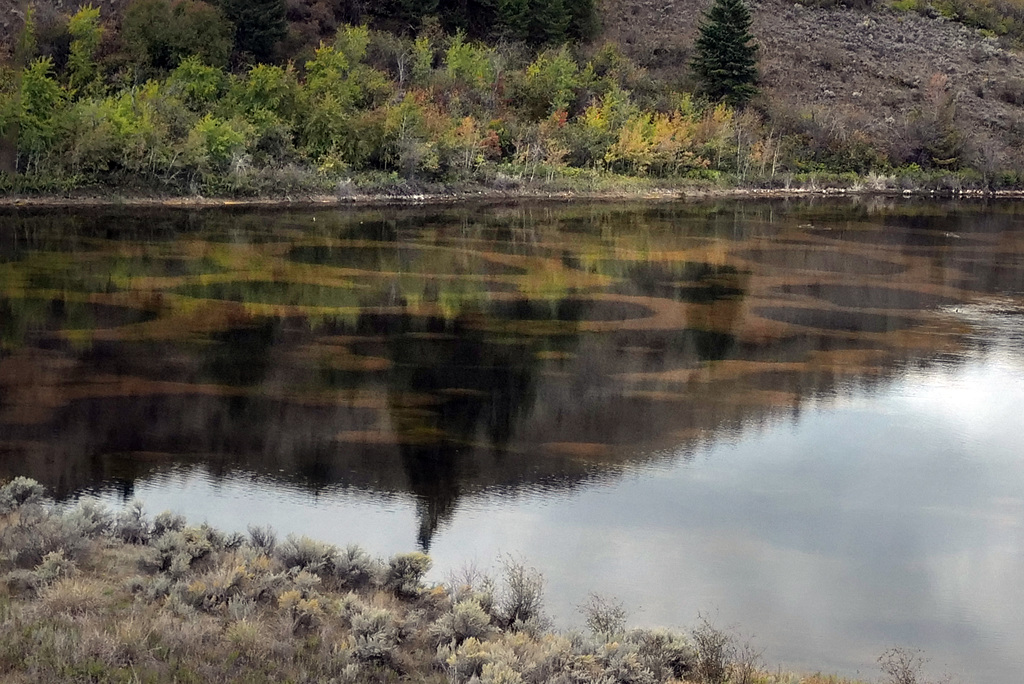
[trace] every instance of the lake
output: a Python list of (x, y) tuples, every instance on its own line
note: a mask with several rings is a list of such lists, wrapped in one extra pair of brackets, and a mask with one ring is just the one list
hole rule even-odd
[(583, 624), (576, 607), (592, 592), (619, 597), (636, 625), (689, 628), (700, 615), (752, 642), (770, 665), (879, 678), (876, 658), (891, 645), (923, 649), (929, 674), (982, 684), (1019, 681), (1024, 665), (1024, 204), (863, 198), (858, 200), (631, 204), (529, 204), (290, 210), (8, 210), (0, 213), (0, 478), (31, 475), (64, 500), (93, 495), (116, 507), (138, 496), (152, 514), (167, 508), (233, 531), (254, 523), (343, 544), (356, 542), (379, 556), (423, 548), (435, 559), (434, 581), (469, 565), (493, 570), (504, 553), (523, 559), (545, 575), (547, 609), (561, 628)]

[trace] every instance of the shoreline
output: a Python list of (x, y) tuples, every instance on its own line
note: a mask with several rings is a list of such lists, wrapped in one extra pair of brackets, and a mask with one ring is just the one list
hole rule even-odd
[(128, 208), (207, 209), (220, 208), (277, 208), (422, 206), (455, 205), (477, 203), (533, 201), (550, 202), (614, 202), (618, 201), (693, 202), (724, 199), (733, 200), (760, 200), (812, 198), (868, 197), (948, 199), (1024, 199), (1024, 190), (996, 190), (964, 189), (952, 191), (825, 187), (805, 188), (754, 188), (732, 187), (697, 189), (653, 188), (647, 190), (627, 191), (499, 190), (495, 189), (418, 193), (374, 193), (343, 195), (318, 194), (312, 195), (249, 197), (208, 197), (201, 195), (162, 195), (156, 194), (98, 195), (84, 194), (67, 196), (51, 195), (16, 195), (0, 196), (0, 209), (81, 208), (89, 209)]
[[(340, 547), (307, 537), (278, 537), (271, 527), (250, 526), (247, 534), (224, 532), (168, 511), (151, 517), (137, 500), (118, 511), (84, 500), (73, 506), (56, 504), (36, 481), (21, 476), (0, 484), (0, 541), (8, 551), (0, 563), (0, 673), (8, 680), (45, 684), (69, 681), (173, 682), (186, 681), (334, 681), (344, 684), (392, 684), (400, 680), (435, 684), (533, 684), (626, 681), (654, 684), (864, 684), (865, 679), (788, 671), (762, 662), (759, 651), (730, 628), (718, 627), (702, 616), (691, 629), (632, 628), (621, 601), (595, 595), (579, 609), (586, 627), (555, 629), (544, 609), (544, 578), (537, 570), (511, 557), (500, 559), (501, 570), (494, 576), (468, 569), (442, 583), (427, 580), (432, 560), (419, 550), (385, 558), (372, 556), (356, 544)], [(918, 653), (896, 647), (877, 660), (883, 669)]]

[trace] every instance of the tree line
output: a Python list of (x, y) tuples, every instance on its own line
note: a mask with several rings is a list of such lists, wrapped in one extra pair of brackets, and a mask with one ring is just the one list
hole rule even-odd
[[(864, 135), (840, 135), (810, 120), (781, 125), (757, 94), (756, 44), (750, 32), (750, 14), (742, 0), (717, 0), (704, 19), (690, 69), (673, 83), (657, 82), (614, 46), (560, 41), (580, 35), (593, 14), (592, 0), (501, 0), (359, 3), (340, 3), (328, 38), (321, 38), (330, 21), (303, 39), (287, 14), (318, 0), (299, 0), (285, 8), (281, 0), (134, 0), (115, 22), (88, 5), (66, 19), (60, 32), (29, 12), (12, 61), (0, 69), (0, 129), (8, 173), (0, 176), (0, 189), (47, 190), (95, 185), (124, 185), (175, 192), (238, 193), (321, 191), (349, 183), (465, 182), (518, 183), (539, 178), (566, 180), (603, 174), (710, 179), (774, 179), (780, 174), (885, 172), (906, 163), (949, 170), (961, 166), (962, 144), (940, 86), (919, 119), (920, 125), (898, 152)], [(548, 36), (533, 31), (539, 17), (557, 32)]]

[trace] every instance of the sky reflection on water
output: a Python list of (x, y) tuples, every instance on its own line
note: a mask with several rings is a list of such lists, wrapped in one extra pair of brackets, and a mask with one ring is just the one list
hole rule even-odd
[[(577, 607), (591, 591), (621, 598), (637, 625), (688, 627), (701, 613), (751, 639), (769, 662), (875, 678), (874, 659), (894, 643), (924, 650), (936, 675), (947, 672), (964, 682), (1010, 682), (1024, 670), (1024, 621), (1024, 464), (1018, 442), (1024, 393), (1024, 357), (1002, 350), (955, 367), (910, 371), (884, 391), (843, 393), (806, 409), (799, 417), (782, 417), (755, 431), (747, 431), (651, 465), (629, 468), (616, 478), (569, 492), (518, 490), (466, 498), (433, 540), (434, 579), (469, 565), (493, 570), (502, 553), (527, 559), (547, 577), (547, 605), (562, 627), (581, 625)], [(282, 533), (306, 534), (345, 545), (355, 540), (378, 555), (404, 551), (415, 545), (416, 508), (409, 498), (338, 489), (312, 496), (303, 490), (240, 477), (212, 478), (197, 467), (139, 482), (136, 492), (153, 511), (169, 508), (240, 531), (250, 523), (271, 524)]]
[(470, 563), (493, 569), (500, 554), (519, 555), (546, 575), (550, 610), (562, 627), (581, 623), (575, 608), (592, 591), (621, 597), (637, 624), (689, 627), (701, 613), (752, 638), (768, 663), (876, 677), (875, 658), (890, 645), (922, 648), (936, 670), (976, 684), (1016, 681), (1024, 663), (1024, 452), (1020, 447), (1024, 393), (1024, 206), (869, 201), (846, 203), (736, 203), (719, 205), (551, 206), (256, 213), (236, 212), (87, 215), (0, 215), (0, 476), (30, 474), (65, 499), (90, 491), (115, 505), (137, 495), (153, 513), (168, 509), (240, 532), (250, 523), (363, 547), (380, 556), (425, 547), (435, 559), (434, 579)]

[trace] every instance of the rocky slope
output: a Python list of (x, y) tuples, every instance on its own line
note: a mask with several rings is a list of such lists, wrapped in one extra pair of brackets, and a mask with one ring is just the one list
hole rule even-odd
[[(780, 122), (799, 118), (847, 136), (859, 131), (896, 146), (905, 138), (917, 112), (933, 112), (949, 97), (955, 102), (957, 127), (967, 136), (968, 152), (980, 167), (998, 167), (1020, 160), (1024, 133), (1024, 60), (1020, 54), (1001, 45), (999, 41), (952, 21), (884, 8), (866, 11), (807, 7), (782, 0), (751, 2), (754, 19), (753, 31), (762, 49), (760, 67), (769, 109)], [(684, 73), (700, 19), (710, 0), (605, 0), (603, 39), (614, 41), (656, 74)]]

